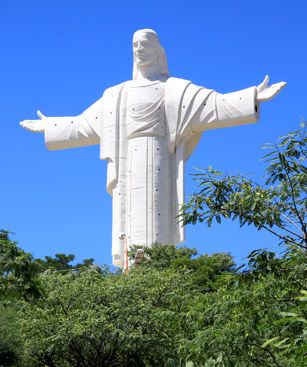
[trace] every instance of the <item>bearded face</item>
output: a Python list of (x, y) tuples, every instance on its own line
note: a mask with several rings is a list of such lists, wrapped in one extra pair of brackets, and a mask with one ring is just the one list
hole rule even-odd
[(133, 42), (133, 49), (134, 59), (136, 63), (140, 66), (144, 66), (153, 64), (158, 61), (158, 42), (152, 34), (144, 32), (137, 32), (134, 37)]
[(133, 79), (136, 79), (140, 68), (145, 67), (150, 67), (155, 73), (157, 77), (163, 79), (169, 76), (166, 57), (164, 50), (160, 44), (159, 39), (157, 35), (153, 30), (149, 29), (144, 29), (138, 31), (134, 33), (133, 40), (133, 56), (134, 62)]

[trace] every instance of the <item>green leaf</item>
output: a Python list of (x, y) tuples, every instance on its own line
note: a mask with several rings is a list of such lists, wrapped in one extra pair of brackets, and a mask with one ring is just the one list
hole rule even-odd
[(274, 337), (270, 339), (265, 341), (261, 346), (261, 348), (265, 348), (271, 344), (275, 344), (273, 343), (276, 342), (278, 340), (280, 340), (280, 337)]

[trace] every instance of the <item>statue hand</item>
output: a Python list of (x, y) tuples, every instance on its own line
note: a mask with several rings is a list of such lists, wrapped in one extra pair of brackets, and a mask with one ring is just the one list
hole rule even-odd
[(46, 119), (46, 115), (45, 117), (38, 109), (37, 114), (40, 119), (38, 120), (25, 120), (20, 122), (20, 125), (24, 128), (30, 131), (35, 132), (44, 132), (45, 130), (45, 124), (44, 119)]
[(287, 83), (285, 82), (281, 82), (268, 86), (269, 81), (269, 77), (267, 74), (262, 83), (257, 86), (257, 101), (261, 102), (270, 100), (276, 96)]

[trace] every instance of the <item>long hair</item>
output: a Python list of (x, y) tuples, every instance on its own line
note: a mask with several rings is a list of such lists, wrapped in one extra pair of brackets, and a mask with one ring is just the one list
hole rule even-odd
[[(151, 38), (155, 41), (156, 45), (157, 60), (156, 67), (157, 68), (156, 72), (162, 76), (168, 78), (169, 76), (169, 72), (168, 68), (166, 55), (164, 49), (161, 45), (157, 34), (154, 30), (150, 29), (142, 29), (135, 32), (134, 36), (138, 33), (145, 33), (150, 34)], [(135, 57), (133, 53), (133, 80), (136, 80), (138, 75), (139, 69), (139, 68), (135, 60)]]

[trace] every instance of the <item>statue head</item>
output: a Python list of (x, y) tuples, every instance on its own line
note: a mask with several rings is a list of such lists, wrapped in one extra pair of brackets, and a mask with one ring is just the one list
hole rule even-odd
[(160, 43), (157, 33), (151, 29), (142, 29), (135, 32), (133, 36), (133, 80), (137, 79), (138, 73), (140, 67), (149, 65), (155, 68), (156, 74), (162, 77), (167, 78), (169, 74), (167, 63), (166, 55), (164, 50)]

